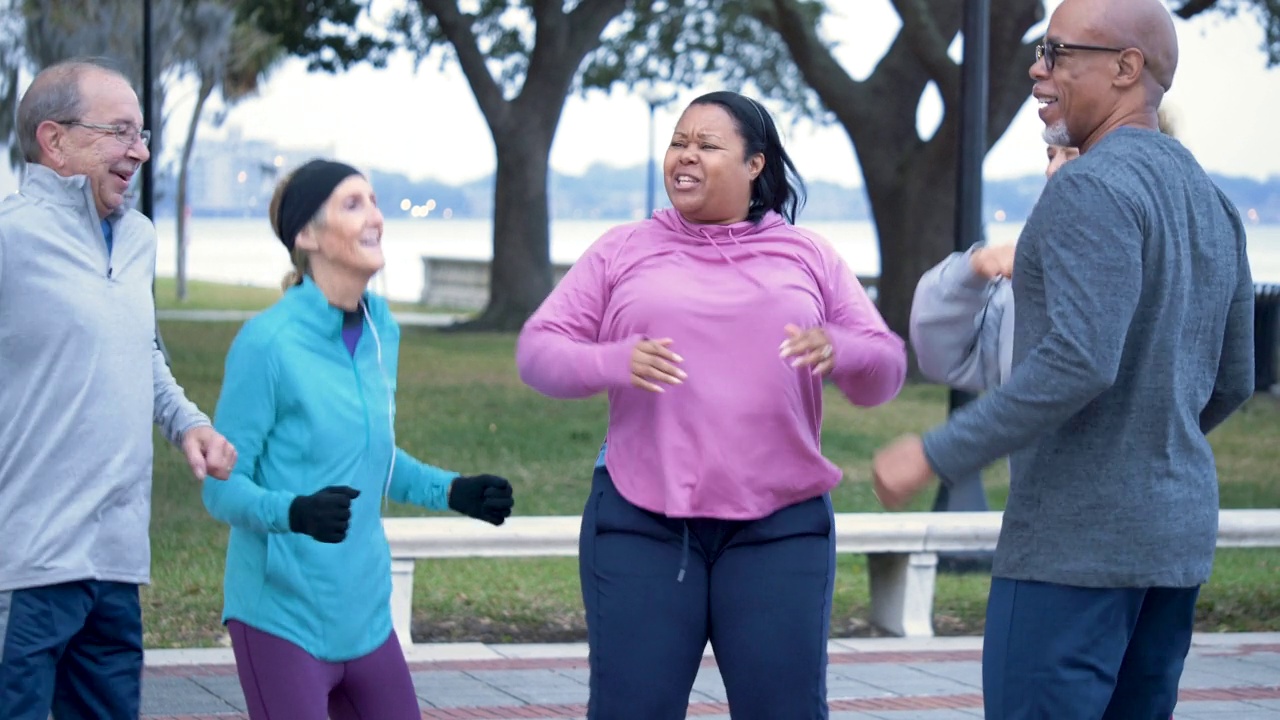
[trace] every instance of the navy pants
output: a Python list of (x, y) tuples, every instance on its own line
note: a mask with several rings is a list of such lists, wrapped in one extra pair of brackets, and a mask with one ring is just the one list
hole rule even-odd
[(95, 581), (77, 581), (56, 585), (0, 592), (0, 718), (7, 720), (47, 720), (51, 710), (55, 720), (136, 720), (140, 713), (140, 684), (143, 661), (141, 613), (138, 585)]
[(580, 541), (580, 572), (588, 630), (590, 666), (588, 717), (592, 720), (684, 720), (706, 642), (712, 645), (734, 720), (806, 720), (828, 718), (826, 695), (827, 646), (834, 578), (834, 522), (829, 497), (823, 496), (782, 509), (758, 521), (676, 520), (638, 508), (620, 496), (605, 469), (597, 467), (584, 513)]
[(1179, 681), (1190, 646), (1198, 588), (1099, 589), (993, 578), (989, 597), (983, 655), (983, 681), (986, 720), (1025, 720), (1048, 718), (1058, 720), (1169, 720), (1176, 703)]

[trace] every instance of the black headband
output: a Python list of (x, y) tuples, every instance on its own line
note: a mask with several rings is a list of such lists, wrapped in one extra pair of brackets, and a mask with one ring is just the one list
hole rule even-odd
[(767, 138), (768, 132), (768, 125), (765, 120), (763, 112), (758, 102), (750, 98), (743, 96), (747, 101), (754, 108), (761, 123), (762, 135)]
[(324, 204), (338, 184), (348, 177), (361, 174), (357, 169), (342, 163), (317, 159), (308, 162), (297, 169), (288, 182), (277, 210), (276, 221), (280, 239), (289, 251), (293, 251), (296, 238)]

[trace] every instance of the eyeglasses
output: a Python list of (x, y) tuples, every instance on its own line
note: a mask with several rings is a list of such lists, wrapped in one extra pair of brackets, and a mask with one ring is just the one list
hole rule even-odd
[(1036, 61), (1045, 60), (1046, 69), (1052, 71), (1055, 66), (1059, 52), (1063, 50), (1073, 51), (1116, 52), (1122, 52), (1128, 48), (1121, 48), (1065, 43), (1057, 43), (1043, 42), (1035, 45)]
[(140, 129), (133, 125), (125, 123), (117, 124), (103, 124), (87, 123), (79, 121), (58, 121), (59, 124), (80, 127), (112, 134), (118, 141), (127, 146), (131, 146), (140, 139), (144, 146), (149, 146), (151, 134), (150, 130)]

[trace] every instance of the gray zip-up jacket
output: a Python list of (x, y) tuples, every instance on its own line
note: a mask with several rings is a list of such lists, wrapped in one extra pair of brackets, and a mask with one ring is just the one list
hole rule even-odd
[(917, 285), (911, 310), (909, 336), (921, 373), (929, 380), (973, 393), (979, 393), (998, 386), (1008, 378), (1012, 363), (1013, 333), (1015, 314), (1011, 282), (1002, 279), (990, 280), (973, 270), (970, 261), (973, 248), (968, 251), (953, 253), (925, 274)]
[(138, 212), (121, 210), (110, 216), (115, 248), (109, 256), (89, 183), (84, 176), (64, 177), (41, 165), (28, 164), (18, 193), (0, 201), (0, 549), (0, 592), (87, 579), (143, 584), (149, 581), (150, 554), (148, 536), (153, 453), (152, 422), (175, 444), (189, 428), (209, 423), (177, 385), (156, 345), (152, 289), (157, 241), (152, 223)]

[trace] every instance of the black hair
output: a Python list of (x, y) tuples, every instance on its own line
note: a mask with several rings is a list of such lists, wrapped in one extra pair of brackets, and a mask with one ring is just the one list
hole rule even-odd
[(769, 209), (778, 212), (792, 225), (805, 200), (805, 184), (782, 145), (776, 126), (767, 110), (757, 101), (735, 92), (727, 91), (714, 91), (694, 99), (689, 105), (713, 104), (724, 108), (733, 118), (738, 131), (744, 141), (746, 158), (758, 153), (764, 156), (764, 167), (752, 183), (751, 196), (747, 219), (757, 223)]

